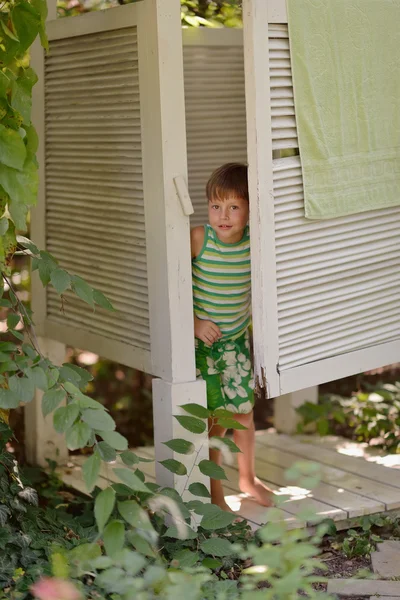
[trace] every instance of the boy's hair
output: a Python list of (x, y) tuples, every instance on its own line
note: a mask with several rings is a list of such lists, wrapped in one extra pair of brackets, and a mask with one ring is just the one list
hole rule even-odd
[(214, 171), (208, 181), (206, 187), (206, 194), (209, 201), (216, 199), (219, 200), (225, 200), (229, 194), (249, 201), (248, 182), (248, 169), (247, 165), (239, 163), (226, 163)]

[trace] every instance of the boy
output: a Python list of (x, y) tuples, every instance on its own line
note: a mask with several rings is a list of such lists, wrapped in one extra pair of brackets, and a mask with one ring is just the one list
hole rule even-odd
[[(208, 409), (223, 408), (232, 412), (235, 419), (245, 426), (247, 430), (234, 430), (234, 441), (241, 451), (238, 455), (239, 485), (241, 491), (250, 495), (260, 504), (266, 506), (272, 505), (272, 492), (255, 477), (254, 466), (255, 431), (253, 418), (254, 384), (250, 356), (249, 331), (251, 307), (251, 288), (250, 247), (248, 221), (249, 215), (249, 199), (246, 166), (238, 163), (228, 163), (215, 170), (207, 184), (207, 190), (209, 224), (192, 229), (191, 238), (195, 334), (196, 342), (196, 373), (206, 381)], [(225, 501), (221, 481), (211, 479), (212, 502), (226, 510), (230, 510)], [(210, 431), (210, 436), (224, 436), (227, 430), (215, 424)], [(221, 464), (220, 450), (210, 449), (210, 459)]]

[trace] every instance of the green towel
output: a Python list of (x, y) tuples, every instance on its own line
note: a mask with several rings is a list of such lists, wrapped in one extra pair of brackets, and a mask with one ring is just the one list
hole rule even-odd
[(296, 116), (304, 187), (305, 217), (312, 219), (324, 219), (400, 205), (400, 0), (287, 0), (290, 45)]

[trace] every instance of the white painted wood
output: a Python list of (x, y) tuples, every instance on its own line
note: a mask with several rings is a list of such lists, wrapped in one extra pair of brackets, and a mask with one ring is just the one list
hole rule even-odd
[(47, 3), (47, 7), (48, 13), (47, 18), (47, 22), (49, 22), (56, 19), (57, 17), (57, 0), (48, 0)]
[(255, 361), (255, 377), (261, 385), (266, 386), (269, 398), (279, 393), (279, 377), (277, 369), (279, 355), (278, 338), (276, 269), (274, 227), (273, 173), (271, 129), (271, 98), (268, 71), (265, 67), (269, 49), (268, 38), (268, 6), (266, 0), (244, 0), (243, 5), (244, 31), (244, 47), (246, 82), (247, 137), (248, 151), (252, 272), (253, 329)]
[(180, 176), (174, 178), (174, 182), (175, 186), (182, 208), (183, 212), (186, 216), (190, 216), (194, 211), (193, 207), (188, 190), (186, 182), (184, 178)]
[(285, 435), (267, 433), (257, 438), (257, 443), (264, 445), (267, 453), (269, 447), (273, 447), (296, 454), (300, 457), (307, 458), (315, 461), (322, 465), (328, 465), (359, 476), (365, 478), (390, 486), (396, 490), (400, 489), (400, 478), (398, 470), (393, 469), (369, 462), (361, 458), (341, 454), (335, 450), (319, 446), (316, 448), (312, 443), (308, 444), (298, 441), (296, 437), (292, 437)]
[[(346, 466), (346, 456), (342, 455), (341, 467), (339, 468), (321, 464), (321, 478), (324, 483), (335, 486), (339, 489), (344, 489), (348, 491), (355, 492), (359, 495), (374, 500), (380, 504), (384, 504), (385, 510), (392, 510), (400, 508), (400, 496), (398, 489), (380, 482), (378, 483), (373, 480), (345, 470)], [(318, 447), (306, 448), (311, 444), (304, 443), (302, 447), (300, 456), (300, 451), (292, 452), (271, 447), (266, 450), (265, 445), (256, 437), (256, 454), (262, 460), (271, 464), (285, 468), (289, 468), (295, 461), (300, 460), (307, 462), (315, 462), (318, 455)], [(362, 503), (362, 499), (360, 499), (360, 506)]]
[[(43, 392), (37, 388), (33, 401), (25, 406), (24, 410), (25, 428), (25, 449), (27, 461), (31, 464), (38, 465), (44, 467), (48, 466), (47, 458), (54, 460), (59, 464), (65, 464), (68, 458), (68, 451), (65, 440), (65, 436), (59, 434), (54, 430), (52, 414), (44, 418), (42, 411), (42, 402)], [(52, 361), (55, 365), (60, 366), (66, 359), (66, 348), (64, 344), (47, 338), (38, 337), (38, 341), (41, 353)]]
[(183, 28), (182, 33), (183, 45), (208, 46), (242, 46), (243, 44), (242, 30), (231, 28), (223, 28), (215, 30), (202, 27), (200, 28)]
[(400, 354), (400, 340), (396, 340), (385, 343), (325, 359), (320, 361), (315, 361), (280, 373), (280, 393), (283, 394), (289, 393), (301, 387), (309, 387), (317, 383), (321, 383), (363, 372), (398, 362)]
[(110, 31), (120, 29), (120, 28), (133, 26), (138, 24), (143, 7), (142, 2), (138, 2), (122, 6), (118, 6), (116, 10), (101, 10), (88, 13), (72, 18), (63, 18), (48, 23), (47, 32), (49, 40), (57, 40), (85, 35), (99, 32), (100, 31)]
[[(185, 501), (196, 499), (188, 490), (190, 483), (200, 482), (209, 487), (209, 478), (202, 474), (196, 465), (203, 459), (209, 460), (208, 441), (208, 424), (203, 434), (192, 434), (179, 424), (174, 415), (188, 415), (180, 406), (189, 403), (193, 403), (206, 407), (206, 386), (204, 381), (200, 380), (188, 383), (170, 383), (156, 378), (153, 382), (153, 403), (156, 470), (156, 480), (159, 485), (175, 488)], [(174, 439), (186, 439), (195, 445), (195, 453), (188, 455), (183, 455), (174, 452), (163, 443)], [(171, 458), (177, 460), (185, 465), (187, 469), (187, 476), (180, 476), (170, 472), (159, 462)]]
[(314, 404), (318, 404), (318, 386), (314, 386), (312, 387), (296, 391), (274, 398), (274, 426), (278, 432), (287, 433), (287, 434), (295, 432), (300, 419), (296, 409), (301, 406), (306, 402), (310, 402)]
[(143, 25), (139, 27), (139, 46), (147, 49), (139, 55), (139, 75), (142, 82), (141, 101), (143, 146), (143, 165), (145, 204), (147, 258), (149, 289), (152, 372), (170, 382), (195, 381), (194, 338), (191, 277), (190, 234), (189, 219), (183, 213), (174, 184), (174, 178), (178, 176), (187, 177), (183, 66), (179, 0), (147, 0), (141, 4)]
[[(46, 233), (45, 228), (46, 224), (45, 203), (45, 103), (44, 76), (44, 52), (39, 39), (36, 39), (31, 48), (31, 66), (36, 72), (38, 77), (38, 81), (32, 90), (32, 111), (31, 115), (32, 122), (37, 131), (38, 137), (38, 149), (36, 154), (38, 162), (39, 185), (37, 205), (31, 209), (30, 232), (32, 241), (36, 244), (39, 249), (45, 249), (46, 245)], [(35, 326), (35, 330), (38, 335), (44, 335), (44, 324), (47, 312), (47, 296), (39, 277), (38, 271), (32, 273), (31, 282), (31, 307), (34, 314)]]
[(104, 336), (94, 334), (79, 328), (75, 325), (66, 325), (54, 321), (46, 321), (44, 325), (44, 334), (51, 338), (62, 339), (67, 345), (78, 348), (87, 350), (95, 353), (102, 357), (112, 356), (113, 361), (138, 369), (146, 373), (151, 373), (152, 368), (151, 363), (150, 352), (133, 346), (127, 343), (123, 343)]
[(268, 6), (268, 23), (276, 23), (280, 24), (283, 23), (287, 23), (287, 18), (286, 3), (284, 0), (267, 0)]

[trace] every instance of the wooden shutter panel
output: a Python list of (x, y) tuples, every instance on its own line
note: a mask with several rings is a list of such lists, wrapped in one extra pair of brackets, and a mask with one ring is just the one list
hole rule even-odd
[(148, 0), (105, 11), (99, 11), (72, 18), (57, 19), (47, 23), (51, 50), (46, 56), (36, 44), (33, 62), (40, 75), (34, 103), (34, 119), (40, 138), (39, 159), (42, 185), (38, 207), (32, 217), (32, 235), (38, 246), (53, 253), (64, 267), (107, 295), (117, 311), (109, 312), (98, 307), (94, 310), (71, 293), (65, 293), (64, 311), (55, 289), (44, 291), (34, 277), (32, 296), (39, 334), (75, 347), (94, 351), (102, 356), (170, 380), (191, 381), (195, 374), (193, 336), (190, 326), (192, 318), (189, 237), (189, 220), (183, 211), (174, 187), (174, 177), (187, 177), (184, 116), (183, 73), (178, 2), (166, 3), (159, 0)]
[(121, 29), (89, 34), (77, 37), (50, 41), (50, 52), (45, 61), (46, 119), (46, 223), (47, 249), (57, 257), (66, 269), (81, 276), (108, 295), (117, 312), (112, 313), (97, 307), (95, 312), (72, 293), (66, 293), (66, 313), (60, 312), (60, 298), (51, 286), (47, 292), (47, 317), (53, 323), (87, 329), (96, 334), (125, 342), (145, 350), (150, 349), (145, 237), (137, 36), (135, 26)]
[(227, 162), (247, 162), (246, 139), (246, 125), (243, 46), (242, 30), (231, 30), (185, 29), (183, 33), (184, 72), (189, 191), (195, 212), (191, 219), (191, 225), (201, 225), (207, 222), (207, 203), (205, 191), (206, 182), (214, 169)]
[[(290, 51), (285, 4), (276, 0), (247, 0), (247, 9), (250, 13), (246, 31), (248, 89), (247, 93), (251, 200), (253, 209), (252, 230), (253, 243), (257, 251), (253, 253), (253, 294), (256, 304), (263, 313), (255, 328), (257, 375), (266, 382), (270, 396), (276, 396), (400, 360), (400, 242), (398, 236), (400, 224), (400, 209), (387, 209), (318, 222), (305, 219), (301, 167), (297, 138), (290, 61)], [(267, 57), (269, 61), (269, 76), (261, 66)], [(265, 245), (265, 237), (273, 238), (273, 247)], [(268, 29), (268, 40), (262, 34)]]

